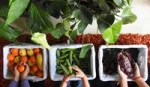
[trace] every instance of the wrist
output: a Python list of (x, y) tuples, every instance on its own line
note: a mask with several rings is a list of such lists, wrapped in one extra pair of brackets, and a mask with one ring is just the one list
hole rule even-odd
[(27, 78), (22, 76), (21, 79), (22, 80), (26, 79)]
[(14, 78), (15, 79), (13, 80), (18, 82), (19, 80), (19, 76), (15, 76)]
[(127, 81), (127, 77), (120, 77), (120, 80), (123, 81)]
[(137, 77), (133, 79), (136, 83), (137, 82), (142, 80), (141, 76)]
[(85, 75), (82, 77), (81, 76), (82, 81), (84, 79), (87, 79), (87, 76)]

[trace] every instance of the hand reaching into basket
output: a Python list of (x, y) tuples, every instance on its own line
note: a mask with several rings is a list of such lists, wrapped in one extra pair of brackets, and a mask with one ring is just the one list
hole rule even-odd
[(122, 71), (121, 70), (119, 64), (118, 67), (118, 72), (120, 80), (119, 79), (120, 87), (128, 87), (127, 82), (127, 75)]
[(18, 87), (18, 82), (21, 77), (21, 87), (30, 87), (29, 83), (27, 79), (28, 74), (30, 70), (28, 65), (25, 63), (24, 62), (25, 70), (23, 72), (19, 72), (18, 70), (18, 66), (21, 64), (24, 64), (22, 63), (18, 64), (16, 67), (15, 65), (14, 72), (14, 77), (10, 84), (9, 83), (9, 87)]
[[(78, 81), (78, 85), (81, 85), (81, 87), (90, 87), (87, 77), (84, 73), (80, 68), (76, 66), (72, 66), (72, 69), (76, 71), (76, 73), (75, 77), (77, 78), (81, 78), (82, 81)], [(65, 73), (64, 78), (60, 87), (68, 87), (66, 86), (71, 84), (68, 84), (69, 81), (72, 76), (73, 75), (68, 75), (68, 77)]]
[(136, 62), (135, 66), (135, 70), (133, 79), (137, 84), (139, 87), (150, 87), (148, 85), (143, 79), (140, 74), (139, 66), (138, 66)]

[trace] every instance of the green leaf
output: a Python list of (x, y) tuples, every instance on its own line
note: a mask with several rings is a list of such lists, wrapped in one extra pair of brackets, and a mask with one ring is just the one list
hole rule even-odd
[(68, 14), (70, 12), (70, 8), (68, 4), (66, 2), (65, 6), (60, 10), (65, 14)]
[(9, 0), (9, 6), (11, 6), (11, 4), (16, 0)]
[(72, 18), (75, 18), (80, 19), (80, 11), (81, 10), (78, 9), (74, 10), (72, 14)]
[(83, 33), (88, 24), (89, 23), (81, 21), (78, 25), (78, 29), (79, 33)]
[(112, 26), (105, 30), (103, 34), (102, 35), (104, 40), (108, 43), (115, 43), (117, 41), (120, 34), (120, 33), (122, 26), (122, 21), (118, 21), (118, 22), (113, 24)]
[(93, 18), (92, 20), (93, 15), (92, 14), (85, 6), (81, 5), (79, 6), (80, 12), (80, 17), (81, 21), (87, 22), (88, 24), (92, 24), (92, 22)]
[(108, 12), (110, 9), (110, 8), (106, 2), (106, 0), (98, 0), (99, 7), (104, 11)]
[(30, 18), (28, 19), (27, 20), (27, 26), (29, 30), (31, 33), (42, 32), (43, 30), (41, 28), (40, 24), (36, 22), (35, 22)]
[(102, 16), (101, 14), (97, 20), (97, 23), (99, 31), (102, 33), (109, 27), (114, 23), (115, 19), (114, 15), (109, 15), (103, 14)]
[(133, 0), (126, 0), (129, 5), (131, 5), (131, 4)]
[(73, 2), (77, 0), (66, 0), (70, 3), (72, 3)]
[(64, 27), (66, 30), (71, 30), (70, 25), (70, 23), (68, 19), (67, 19), (63, 21)]
[(53, 25), (51, 23), (49, 14), (40, 7), (38, 3), (31, 3), (29, 10), (30, 16), (33, 20), (35, 22), (41, 25), (41, 26), (44, 30), (50, 28), (51, 29), (52, 28), (53, 30)]
[(0, 10), (0, 17), (5, 17), (6, 19), (8, 12), (8, 7), (1, 7)]
[(1, 37), (7, 40), (14, 42), (16, 41), (16, 38), (22, 34), (21, 31), (20, 31), (17, 29), (13, 27), (7, 26), (5, 26), (5, 23), (1, 22), (0, 23), (0, 37)]
[(72, 31), (70, 35), (71, 38), (73, 38), (77, 36), (77, 29), (73, 31)]
[(51, 16), (56, 17), (54, 18), (59, 18), (61, 14), (61, 10), (63, 13), (69, 13), (70, 9), (67, 2), (64, 0), (55, 0), (53, 1), (49, 1), (45, 3), (45, 8)]
[(123, 10), (122, 18), (123, 24), (126, 24), (134, 22), (137, 18), (137, 16), (136, 15), (132, 13), (130, 7), (125, 7)]
[(45, 33), (41, 33), (37, 32), (38, 33), (34, 33), (31, 38), (31, 40), (38, 44), (40, 44), (46, 48), (50, 50), (51, 47), (50, 46), (47, 41)]
[(66, 30), (64, 29), (64, 25), (62, 24), (57, 24), (56, 29), (54, 29), (51, 33), (51, 34), (54, 38), (58, 39), (63, 35), (65, 34)]
[(86, 55), (88, 51), (92, 46), (93, 45), (86, 45), (88, 46), (83, 46), (80, 52), (80, 53), (79, 57), (82, 58), (84, 58)]
[(117, 6), (122, 6), (123, 4), (123, 0), (113, 0)]
[(20, 14), (21, 16), (23, 12), (24, 12), (28, 5), (30, 0), (16, 0), (12, 2), (9, 10), (7, 19), (6, 20), (6, 25), (8, 25), (12, 23), (14, 21), (20, 17)]

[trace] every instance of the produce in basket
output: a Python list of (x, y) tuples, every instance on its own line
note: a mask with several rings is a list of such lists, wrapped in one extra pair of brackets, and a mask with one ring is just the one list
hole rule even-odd
[(140, 51), (136, 48), (130, 48), (126, 49), (118, 48), (105, 48), (107, 49), (103, 49), (103, 61), (102, 59), (103, 66), (103, 70), (105, 74), (113, 75), (117, 74), (117, 67), (118, 63), (117, 58), (118, 55), (123, 49), (125, 53), (126, 52), (130, 53), (130, 54), (132, 58), (134, 61), (133, 60), (131, 64), (132, 68), (134, 68), (134, 63), (133, 62), (135, 61), (136, 63), (138, 58), (139, 52)]
[(85, 45), (87, 46), (83, 46), (82, 48), (71, 48), (57, 49), (56, 52), (57, 59), (56, 62), (57, 62), (56, 71), (58, 74), (62, 74), (66, 73), (67, 75), (71, 74), (75, 74), (75, 71), (72, 70), (72, 66), (75, 65), (77, 65), (84, 73), (89, 74), (91, 73), (89, 66), (90, 68), (90, 58), (91, 50), (88, 50), (93, 46), (91, 45)]
[(117, 58), (118, 64), (119, 64), (122, 71), (131, 78), (133, 78), (134, 70), (135, 69), (131, 66), (135, 64), (135, 63), (130, 53), (126, 51), (122, 50), (122, 51), (118, 53)]
[(19, 72), (23, 72), (25, 70), (25, 66), (24, 63), (27, 63), (28, 64), (30, 68), (30, 72), (29, 75), (32, 76), (37, 76), (41, 78), (43, 77), (43, 57), (42, 50), (39, 48), (32, 48), (34, 49), (28, 48), (10, 48), (10, 52), (7, 57), (8, 61), (8, 70), (10, 71), (7, 71), (12, 73), (14, 69), (14, 68), (17, 64), (18, 66), (17, 68)]

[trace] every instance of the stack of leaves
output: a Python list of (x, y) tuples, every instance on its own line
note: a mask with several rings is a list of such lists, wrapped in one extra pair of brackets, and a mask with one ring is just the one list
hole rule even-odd
[(57, 58), (56, 63), (57, 61), (56, 71), (57, 73), (62, 74), (66, 73), (67, 75), (71, 74), (75, 74), (75, 71), (72, 70), (72, 66), (75, 65), (80, 67), (84, 72), (89, 73), (90, 71), (89, 67), (90, 65), (90, 56), (91, 52), (90, 54), (91, 51), (89, 49), (93, 46), (91, 45), (87, 45), (85, 46), (81, 47), (83, 48), (69, 48), (61, 49), (57, 49), (56, 54)]

